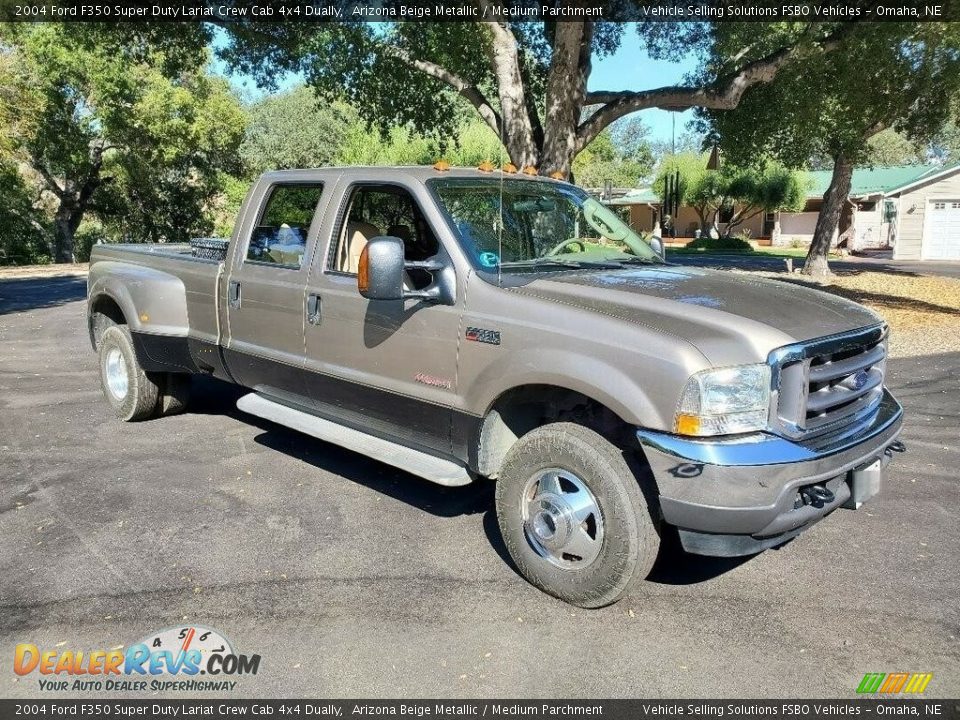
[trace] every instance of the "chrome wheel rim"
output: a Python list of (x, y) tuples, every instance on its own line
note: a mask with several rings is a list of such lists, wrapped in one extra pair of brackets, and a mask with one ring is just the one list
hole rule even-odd
[(107, 352), (105, 360), (105, 374), (109, 391), (117, 400), (123, 400), (128, 393), (129, 383), (127, 369), (121, 351), (116, 348), (112, 348)]
[(552, 564), (566, 570), (584, 569), (596, 560), (603, 546), (604, 534), (603, 518), (597, 500), (587, 485), (574, 473), (558, 468), (549, 468), (538, 472), (528, 480), (521, 498), (521, 510), (526, 539), (537, 554)]

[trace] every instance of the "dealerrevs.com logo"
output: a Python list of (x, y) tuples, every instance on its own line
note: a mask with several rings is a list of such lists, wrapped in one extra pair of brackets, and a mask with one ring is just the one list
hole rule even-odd
[(109, 650), (42, 649), (31, 643), (20, 643), (15, 648), (13, 670), (19, 676), (37, 675), (40, 691), (119, 691), (124, 692), (161, 691), (233, 691), (239, 683), (232, 678), (243, 675), (254, 675), (258, 672), (261, 658), (259, 654), (246, 655), (235, 652), (231, 643), (218, 631), (199, 626), (189, 626), (162, 630), (151, 634), (134, 644)]

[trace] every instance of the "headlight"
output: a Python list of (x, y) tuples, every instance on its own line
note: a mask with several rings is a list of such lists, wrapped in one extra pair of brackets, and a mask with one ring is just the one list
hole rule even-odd
[(692, 376), (684, 389), (675, 419), (675, 430), (679, 435), (708, 436), (757, 431), (765, 428), (768, 423), (770, 396), (770, 367), (764, 363), (703, 371)]

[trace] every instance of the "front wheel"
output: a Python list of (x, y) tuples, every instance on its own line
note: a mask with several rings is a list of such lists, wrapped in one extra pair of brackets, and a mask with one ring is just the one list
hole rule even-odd
[(143, 370), (136, 358), (129, 329), (123, 325), (112, 325), (105, 330), (101, 338), (99, 352), (101, 383), (104, 394), (119, 419), (125, 421), (135, 421), (147, 419), (153, 415), (157, 407), (160, 391), (154, 379)]
[(523, 575), (535, 586), (573, 605), (588, 609), (615, 603), (652, 570), (660, 545), (658, 524), (650, 510), (636, 478), (619, 449), (588, 428), (570, 423), (557, 423), (538, 428), (519, 439), (507, 455), (497, 481), (496, 502), (499, 525), (509, 553)]

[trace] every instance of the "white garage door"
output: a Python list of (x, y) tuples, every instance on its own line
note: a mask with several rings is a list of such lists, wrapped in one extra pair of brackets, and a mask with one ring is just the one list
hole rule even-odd
[(960, 199), (956, 200), (941, 200), (931, 201), (928, 208), (928, 216), (926, 224), (926, 239), (923, 256), (928, 259), (960, 260)]

